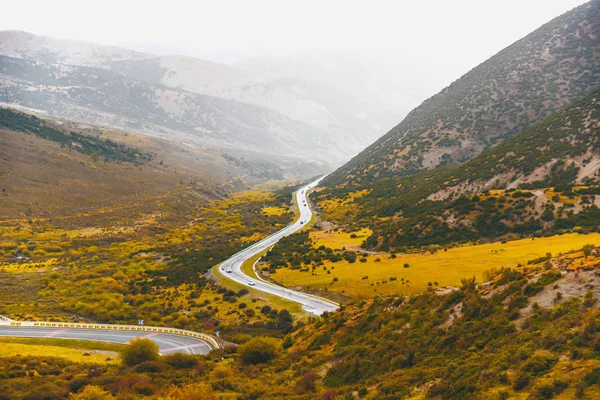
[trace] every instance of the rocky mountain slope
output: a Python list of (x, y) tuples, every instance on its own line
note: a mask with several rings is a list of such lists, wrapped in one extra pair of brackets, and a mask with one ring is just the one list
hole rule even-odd
[(568, 104), (584, 96), (592, 90), (600, 87), (600, 1), (593, 0), (551, 21), (478, 66), (412, 111), (401, 123), (331, 176), (329, 184), (340, 184), (346, 180), (373, 179), (384, 176), (392, 176), (464, 161), (527, 128)]
[(375, 233), (363, 244), (367, 247), (393, 248), (475, 240), (483, 238), (494, 239), (502, 236), (539, 235), (567, 229), (595, 230), (600, 216), (600, 102), (599, 89), (579, 101), (497, 146), (487, 150), (466, 163), (429, 170), (406, 176), (378, 179), (377, 181), (325, 190), (320, 195), (319, 200), (352, 198), (346, 202), (349, 214), (339, 213), (327, 217), (339, 223), (370, 226)]

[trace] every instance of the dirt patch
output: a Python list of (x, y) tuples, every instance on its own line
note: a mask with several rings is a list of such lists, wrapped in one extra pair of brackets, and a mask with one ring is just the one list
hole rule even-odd
[(552, 284), (547, 285), (541, 292), (530, 298), (528, 306), (521, 310), (521, 316), (514, 322), (519, 330), (527, 318), (532, 315), (533, 304), (537, 303), (540, 306), (544, 308), (550, 308), (557, 304), (568, 300), (572, 298), (583, 298), (587, 292), (591, 290), (596, 300), (596, 305), (598, 305), (600, 298), (600, 284), (595, 269), (588, 271), (568, 271), (563, 274), (563, 277)]

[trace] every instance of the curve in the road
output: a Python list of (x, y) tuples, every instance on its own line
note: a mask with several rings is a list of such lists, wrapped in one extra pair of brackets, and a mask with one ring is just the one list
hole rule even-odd
[(296, 232), (309, 223), (312, 217), (312, 211), (307, 200), (309, 191), (319, 184), (320, 178), (299, 189), (295, 194), (300, 214), (299, 218), (293, 223), (279, 231), (237, 253), (224, 262), (218, 267), (220, 272), (223, 276), (247, 287), (277, 296), (290, 301), (300, 303), (303, 309), (313, 314), (320, 315), (325, 312), (335, 311), (339, 306), (338, 304), (323, 298), (300, 292), (291, 290), (265, 281), (256, 279), (245, 274), (242, 270), (242, 264), (247, 260), (255, 256), (275, 244), (282, 238)]
[(168, 354), (177, 352), (191, 354), (206, 354), (212, 350), (214, 345), (200, 338), (193, 337), (170, 333), (131, 330), (121, 329), (117, 330), (103, 329), (87, 329), (64, 327), (10, 326), (0, 326), (0, 337), (56, 338), (85, 340), (125, 344), (138, 337), (147, 338), (153, 340), (158, 346), (161, 354)]

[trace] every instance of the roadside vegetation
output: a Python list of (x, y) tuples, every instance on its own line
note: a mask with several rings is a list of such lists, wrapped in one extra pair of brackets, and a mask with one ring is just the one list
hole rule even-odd
[[(252, 294), (245, 288), (232, 289), (212, 281), (209, 270), (242, 247), (283, 227), (293, 219), (292, 212), (263, 213), (265, 207), (290, 210), (291, 189), (283, 187), (272, 192), (262, 191), (242, 192), (192, 208), (171, 207), (169, 203), (163, 202), (161, 215), (144, 216), (130, 225), (117, 224), (113, 227), (59, 228), (50, 220), (6, 220), (0, 226), (0, 286), (3, 296), (0, 313), (15, 319), (34, 320), (86, 321), (129, 324), (143, 318), (147, 325), (167, 326), (209, 332), (219, 331), (227, 337), (243, 331), (277, 334), (289, 315), (286, 310), (270, 307), (268, 312), (260, 312), (268, 303), (259, 295)], [(110, 213), (86, 216), (89, 224), (96, 218), (108, 218)], [(185, 210), (185, 219), (180, 213)]]
[(235, 339), (239, 346), (216, 350), (205, 356), (178, 354), (159, 356), (146, 339), (139, 339), (130, 346), (121, 348), (118, 363), (81, 363), (62, 357), (16, 355), (0, 357), (0, 398), (72, 398), (135, 399), (139, 398), (222, 399), (292, 398), (299, 399), (420, 399), (431, 398), (460, 399), (471, 398), (590, 399), (600, 396), (600, 326), (598, 281), (600, 252), (596, 246), (586, 246), (580, 250), (553, 257), (543, 257), (518, 267), (490, 271), (489, 284), (478, 287), (474, 279), (465, 279), (455, 290), (442, 294), (431, 291), (410, 297), (398, 296), (375, 297), (345, 306), (338, 312), (311, 319), (304, 325), (278, 338), (239, 334)]

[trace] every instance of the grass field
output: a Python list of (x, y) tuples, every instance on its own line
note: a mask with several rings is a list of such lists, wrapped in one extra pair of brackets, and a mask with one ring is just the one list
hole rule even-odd
[(313, 246), (317, 248), (322, 245), (335, 250), (340, 250), (345, 247), (348, 249), (359, 247), (364, 240), (372, 234), (372, 232), (369, 228), (365, 228), (359, 231), (347, 233), (340, 231), (311, 231), (309, 235), (314, 242)]
[(122, 345), (76, 340), (52, 339), (24, 338), (0, 338), (0, 357), (8, 357), (18, 355), (45, 356), (60, 357), (78, 363), (115, 364), (120, 362), (117, 352), (124, 346)]
[(270, 216), (273, 215), (279, 216), (289, 212), (289, 209), (287, 209), (280, 207), (263, 207), (262, 212), (265, 214)]
[(288, 269), (280, 269), (272, 276), (276, 281), (288, 287), (303, 286), (311, 288), (341, 293), (357, 298), (367, 298), (376, 295), (408, 295), (425, 291), (431, 282), (432, 287), (445, 286), (460, 286), (462, 278), (475, 276), (480, 283), (483, 279), (483, 273), (494, 268), (515, 266), (545, 255), (550, 252), (554, 255), (581, 248), (586, 244), (600, 245), (600, 234), (595, 233), (587, 235), (573, 234), (560, 235), (544, 238), (518, 240), (505, 243), (497, 243), (459, 247), (433, 253), (417, 254), (398, 254), (394, 260), (389, 254), (371, 255), (365, 257), (365, 263), (358, 260), (354, 263), (344, 261), (336, 263), (326, 262), (323, 267), (318, 267), (314, 273)]

